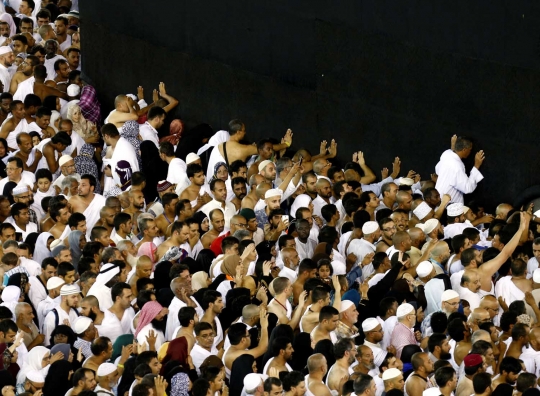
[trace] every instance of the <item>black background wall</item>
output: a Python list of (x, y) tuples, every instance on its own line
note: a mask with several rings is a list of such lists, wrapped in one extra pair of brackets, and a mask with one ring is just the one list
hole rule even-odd
[(119, 93), (135, 93), (138, 85), (144, 86), (147, 100), (160, 81), (164, 81), (169, 92), (181, 101), (176, 112), (189, 126), (208, 121), (216, 130), (225, 129), (230, 118), (241, 118), (246, 124), (249, 138), (280, 137), (290, 127), (295, 135), (293, 147), (305, 146), (316, 152), (320, 140), (334, 138), (338, 141), (339, 159), (344, 165), (355, 149), (364, 151), (368, 163), (377, 174), (397, 156), (402, 158), (402, 176), (411, 168), (428, 178), (443, 150), (448, 148), (452, 134), (471, 136), (476, 142), (475, 149), (485, 149), (487, 159), (481, 170), (486, 177), (474, 195), (488, 204), (512, 200), (524, 188), (537, 183), (537, 134), (540, 124), (540, 3), (521, 0), (503, 0), (447, 3), (441, 2), (370, 0), (344, 0), (337, 2), (319, 0), (275, 1), (269, 2), (200, 0), (196, 2), (181, 0), (126, 1), (81, 0), (83, 71), (95, 86), (106, 111), (112, 110), (113, 97)]

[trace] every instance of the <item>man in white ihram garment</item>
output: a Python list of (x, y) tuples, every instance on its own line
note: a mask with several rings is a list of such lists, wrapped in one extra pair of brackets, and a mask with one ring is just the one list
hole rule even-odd
[(452, 148), (446, 151), (441, 155), (439, 163), (436, 165), (435, 170), (438, 177), (437, 182), (435, 187), (441, 195), (448, 194), (451, 196), (451, 202), (456, 203), (464, 203), (463, 194), (470, 194), (475, 190), (478, 183), (483, 179), (483, 175), (480, 173), (479, 169), (485, 158), (483, 150), (478, 151), (475, 156), (474, 167), (471, 169), (470, 176), (467, 176), (462, 160), (468, 157), (472, 150), (472, 142), (466, 138), (453, 136), (452, 139)]

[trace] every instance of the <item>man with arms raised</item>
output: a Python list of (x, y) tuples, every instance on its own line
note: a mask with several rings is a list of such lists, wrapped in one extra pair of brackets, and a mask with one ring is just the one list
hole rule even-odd
[(105, 199), (102, 195), (96, 194), (94, 192), (96, 185), (96, 180), (94, 176), (89, 174), (81, 175), (81, 180), (79, 186), (78, 195), (70, 198), (69, 203), (71, 206), (74, 213), (76, 212), (83, 213), (86, 218), (87, 232), (87, 238), (90, 238), (90, 232), (100, 217), (100, 210), (105, 204)]

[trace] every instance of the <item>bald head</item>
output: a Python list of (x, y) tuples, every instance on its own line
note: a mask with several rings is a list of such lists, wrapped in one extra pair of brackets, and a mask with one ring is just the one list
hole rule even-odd
[(127, 96), (122, 94), (115, 97), (114, 105), (115, 103), (115, 108), (117, 108), (119, 107), (126, 101), (127, 97)]
[(477, 341), (482, 340), (487, 342), (491, 344), (491, 337), (489, 333), (487, 331), (483, 330), (477, 330), (472, 334), (471, 339), (471, 344), (474, 345)]
[(330, 182), (327, 179), (321, 178), (317, 180), (316, 186), (317, 190), (319, 190), (325, 187), (329, 187), (330, 186)]
[(480, 289), (481, 285), (480, 284), (480, 278), (477, 270), (475, 269), (465, 269), (465, 270), (462, 276), (461, 282), (461, 286), (467, 288), (474, 293), (477, 293)]
[(326, 159), (318, 159), (314, 162), (313, 167), (313, 171), (318, 174), (320, 174), (322, 170), (326, 167), (327, 161)]
[(485, 310), (489, 313), (490, 319), (493, 319), (498, 313), (499, 309), (499, 305), (498, 301), (496, 297), (492, 295), (486, 295), (481, 299), (479, 307)]
[(257, 186), (265, 180), (263, 176), (257, 173), (257, 174), (252, 175), (249, 180), (249, 184), (251, 188), (255, 190)]
[(259, 310), (260, 310), (259, 306), (253, 304), (249, 304), (249, 305), (244, 306), (242, 310), (242, 316), (245, 320), (249, 320), (259, 315)]
[(396, 195), (396, 201), (398, 204), (402, 204), (408, 202), (410, 206), (412, 204), (412, 200), (411, 196), (408, 192), (401, 190), (399, 190)]
[(449, 248), (447, 243), (443, 241), (439, 241), (432, 250), (431, 252), (431, 256), (434, 257), (438, 257), (442, 255), (446, 252), (449, 251)]
[(356, 181), (360, 182), (360, 177), (358, 173), (355, 170), (351, 169), (347, 169), (344, 173), (345, 179), (347, 182), (352, 181)]
[(403, 246), (408, 246), (407, 251), (409, 247), (410, 249), (410, 244), (411, 238), (409, 234), (405, 231), (397, 231), (392, 238), (393, 244), (398, 249)]
[(88, 296), (83, 299), (82, 300), (83, 303), (87, 303), (89, 305), (93, 307), (99, 307), (99, 303), (98, 299), (94, 296)]
[(424, 233), (420, 228), (416, 227), (413, 227), (408, 230), (408, 234), (409, 234), (413, 243), (425, 241), (426, 237)]
[(497, 207), (495, 213), (497, 219), (507, 220), (508, 214), (513, 208), (510, 204), (504, 203), (497, 205)]
[(488, 312), (486, 309), (478, 307), (473, 310), (471, 314), (471, 321), (476, 324), (479, 325), (490, 320), (490, 317)]
[(265, 182), (260, 182), (262, 183), (259, 183), (256, 189), (256, 195), (258, 199), (264, 199), (265, 194), (270, 188), (271, 190), (271, 186), (269, 183)]
[(321, 353), (317, 353), (312, 355), (308, 358), (307, 363), (308, 370), (310, 374), (315, 372), (321, 369), (326, 363), (326, 358)]

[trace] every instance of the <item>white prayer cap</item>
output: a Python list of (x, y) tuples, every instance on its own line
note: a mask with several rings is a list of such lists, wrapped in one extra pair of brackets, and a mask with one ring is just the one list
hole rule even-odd
[(15, 196), (21, 194), (27, 193), (28, 191), (28, 186), (25, 184), (20, 184), (22, 185), (17, 185), (12, 191), (12, 195)]
[(92, 323), (92, 321), (90, 318), (83, 316), (79, 316), (75, 321), (73, 325), (73, 331), (77, 334), (83, 334), (89, 327)]
[(456, 217), (459, 216), (464, 213), (463, 207), (465, 206), (461, 203), (453, 203), (447, 206), (447, 212), (448, 216), (452, 217)]
[(244, 377), (244, 378), (243, 382), (246, 393), (250, 391), (253, 391), (262, 384), (263, 380), (260, 374), (255, 373), (251, 373)]
[(434, 268), (432, 263), (428, 261), (424, 261), (420, 263), (419, 263), (416, 269), (416, 272), (419, 278), (422, 278), (427, 276), (430, 275)]
[(424, 223), (424, 227), (423, 230), (426, 235), (430, 233), (438, 227), (440, 223), (439, 222), (437, 219), (429, 219)]
[(399, 369), (395, 368), (390, 368), (386, 370), (383, 373), (382, 377), (383, 381), (388, 380), (399, 377), (399, 375), (402, 375), (402, 373)]
[(540, 217), (540, 210), (538, 210), (532, 214), (535, 215), (533, 216)]
[(403, 317), (412, 313), (414, 313), (415, 309), (412, 305), (407, 303), (403, 303), (398, 307), (396, 315), (398, 318)]
[(62, 155), (59, 159), (59, 165), (61, 166), (74, 159), (69, 155)]
[(272, 163), (272, 161), (268, 160), (263, 160), (258, 166), (258, 171), (260, 172), (268, 165)]
[(441, 296), (441, 301), (448, 301), (452, 299), (458, 298), (460, 297), (458, 293), (452, 289), (448, 289), (443, 292)]
[(470, 209), (469, 207), (465, 206), (463, 206), (463, 213), (466, 214)]
[(282, 194), (283, 194), (281, 189), (270, 189), (266, 191), (265, 195), (265, 199), (272, 198), (270, 197), (280, 196), (281, 198)]
[(79, 292), (79, 289), (74, 285), (65, 285), (61, 287), (60, 291), (60, 295), (63, 296), (71, 295), (80, 293)]
[(421, 202), (413, 211), (414, 215), (420, 220), (421, 220), (427, 216), (431, 210), (431, 207), (425, 202)]
[(377, 222), (373, 221), (367, 221), (362, 227), (362, 232), (364, 235), (368, 235), (373, 233), (377, 231), (379, 228), (379, 226)]
[(540, 283), (540, 268), (539, 268), (535, 270), (534, 269), (533, 276), (533, 281), (536, 283)]
[(429, 388), (423, 391), (422, 396), (441, 396), (442, 394), (439, 388), (437, 387), (431, 387), (433, 388)]
[(97, 372), (97, 376), (100, 377), (106, 376), (112, 373), (117, 370), (117, 366), (111, 363), (102, 363), (98, 368)]
[(189, 153), (186, 157), (186, 163), (187, 165), (192, 163), (200, 159), (200, 158), (197, 154), (193, 153)]
[(349, 300), (342, 300), (340, 306), (340, 313), (345, 311), (351, 307), (356, 305), (351, 301)]
[[(126, 94), (126, 96), (137, 102), (138, 100), (137, 96), (133, 94)], [(69, 96), (69, 93), (68, 94)]]
[(70, 84), (67, 89), (67, 95), (71, 97), (75, 97), (75, 96), (79, 95), (80, 91), (80, 86), (79, 86), (76, 84)]
[(45, 379), (43, 375), (38, 371), (34, 370), (30, 370), (26, 375), (26, 379), (27, 379), (35, 383), (44, 383), (45, 381)]
[(0, 55), (2, 55), (6, 54), (13, 51), (12, 50), (9, 46), (1, 46), (0, 49)]
[(62, 244), (63, 242), (64, 241), (60, 239), (56, 239), (51, 243), (50, 248), (51, 251), (56, 247)]
[(52, 277), (47, 280), (47, 290), (50, 290), (55, 289), (60, 286), (64, 284), (65, 282), (64, 280), (58, 277)]
[(414, 184), (414, 180), (410, 178), (404, 177), (403, 176), (400, 180), (400, 185), (404, 185), (411, 186)]
[(373, 317), (365, 319), (362, 323), (362, 328), (363, 332), (367, 332), (371, 331), (381, 324), (379, 322), (376, 318), (371, 318)]

